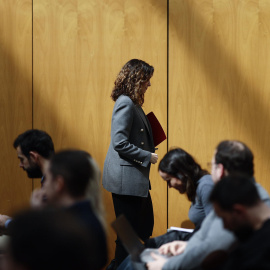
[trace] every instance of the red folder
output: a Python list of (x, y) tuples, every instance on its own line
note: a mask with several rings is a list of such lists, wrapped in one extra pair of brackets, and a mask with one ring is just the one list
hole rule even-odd
[(150, 123), (152, 130), (154, 142), (155, 147), (156, 146), (158, 145), (166, 139), (166, 136), (164, 131), (158, 120), (154, 114), (155, 113), (151, 112), (147, 114), (148, 119)]

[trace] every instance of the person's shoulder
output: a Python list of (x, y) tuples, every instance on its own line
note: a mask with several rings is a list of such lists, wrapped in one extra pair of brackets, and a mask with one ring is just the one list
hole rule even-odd
[(270, 234), (270, 218), (266, 220), (265, 221), (263, 224), (262, 228), (266, 229)]
[(89, 200), (83, 200), (81, 201), (77, 201), (75, 202), (66, 209), (73, 211), (74, 212), (85, 210), (86, 211), (92, 212), (92, 209), (91, 204)]
[[(261, 228), (258, 230), (262, 231), (260, 232), (263, 236), (267, 237), (270, 237), (270, 219), (267, 219), (263, 224)], [(269, 243), (267, 244), (270, 248), (270, 244), (269, 241), (267, 241)]]
[(198, 180), (198, 185), (199, 187), (207, 185), (213, 186), (214, 184), (214, 183), (210, 174), (207, 174), (203, 176)]
[(124, 95), (120, 95), (122, 96), (119, 96), (115, 103), (114, 108), (114, 112), (121, 110), (125, 108), (125, 110), (129, 110), (129, 111), (134, 109), (135, 107), (133, 102), (130, 98), (130, 97)]
[(255, 182), (255, 185), (260, 198), (265, 203), (270, 207), (270, 198), (268, 193), (263, 186), (262, 187), (259, 183)]
[(129, 97), (125, 95), (121, 95), (121, 97), (120, 95), (116, 101), (116, 103), (122, 103), (133, 104), (133, 103), (130, 97)]

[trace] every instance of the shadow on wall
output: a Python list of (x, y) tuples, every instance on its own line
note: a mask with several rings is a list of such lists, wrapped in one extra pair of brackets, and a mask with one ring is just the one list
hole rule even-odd
[[(201, 10), (206, 3), (202, 4), (196, 1), (182, 1), (178, 4), (179, 10), (172, 9), (170, 5), (172, 1), (169, 1), (170, 15), (169, 29), (170, 33), (176, 34), (177, 41), (180, 44), (179, 49), (184, 46), (189, 57), (202, 72), (211, 86), (212, 94), (217, 96), (218, 104), (226, 104), (232, 116), (229, 120), (234, 122), (234, 126), (241, 127), (243, 131), (249, 138), (249, 142), (254, 143), (259, 151), (264, 154), (265, 161), (270, 159), (270, 146), (267, 142), (266, 129), (266, 123), (270, 123), (270, 113), (260, 90), (264, 85), (261, 80), (266, 80), (267, 76), (262, 77), (258, 71), (258, 67), (267, 66), (267, 55), (262, 52), (255, 46), (258, 52), (251, 55), (249, 54), (250, 59), (244, 59), (245, 55), (240, 53), (241, 49), (246, 49), (251, 52), (252, 45), (257, 44), (261, 48), (268, 49), (269, 45), (266, 38), (259, 39), (260, 35), (256, 32), (256, 27), (249, 29), (244, 28), (237, 31), (235, 24), (239, 21), (229, 22), (230, 27), (222, 37), (222, 29), (213, 29), (217, 25), (215, 21), (221, 15), (223, 20), (230, 20), (231, 17), (225, 14), (217, 14), (213, 1), (209, 1), (211, 12), (208, 16), (208, 22), (203, 18)], [(261, 24), (268, 22), (260, 18), (260, 12), (254, 8), (255, 23), (259, 26), (259, 21), (261, 31), (270, 27), (270, 20), (269, 26)], [(230, 52), (226, 50), (226, 34), (233, 37), (234, 47), (234, 52)], [(241, 20), (235, 6), (229, 4), (234, 1), (224, 1), (229, 9), (236, 14), (231, 15)], [(245, 39), (237, 36), (239, 34), (244, 34), (240, 31), (248, 31), (249, 36)], [(169, 62), (179, 60), (169, 56)], [(237, 62), (236, 55), (244, 57)], [(217, 119), (217, 123), (223, 125), (222, 119)], [(185, 22), (185, 24), (178, 24), (176, 20), (181, 20), (181, 23)], [(219, 113), (211, 117), (220, 117)], [(207, 134), (210, 130), (202, 130)], [(250, 69), (247, 73), (246, 65)], [(245, 41), (250, 43), (242, 45)], [(219, 128), (214, 126), (216, 132)], [(232, 137), (234, 131), (230, 130)], [(239, 108), (243, 109), (239, 114)], [(269, 29), (263, 33), (268, 33)], [(248, 7), (242, 6), (243, 9)], [(197, 7), (201, 5), (201, 9)], [(243, 12), (251, 12), (247, 10)], [(200, 37), (202, 41), (200, 45)]]
[(32, 127), (32, 49), (31, 24), (28, 23), (31, 18), (26, 17), (24, 13), (15, 14), (19, 7), (15, 5), (8, 11), (4, 9), (11, 3), (9, 2), (0, 6), (1, 21), (0, 28), (0, 82), (1, 86), (0, 93), (0, 150), (1, 169), (0, 167), (1, 183), (0, 192), (1, 202), (0, 213), (5, 214), (10, 214), (22, 207), (29, 204), (29, 199), (32, 189), (32, 182), (18, 166), (19, 162), (17, 158), (16, 152), (13, 148), (13, 141), (20, 133)]
[(181, 223), (180, 227), (183, 228), (194, 229), (195, 227), (193, 223), (189, 220), (185, 220)]

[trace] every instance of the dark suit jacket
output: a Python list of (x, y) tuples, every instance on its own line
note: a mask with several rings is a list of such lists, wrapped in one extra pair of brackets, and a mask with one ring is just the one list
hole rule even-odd
[(73, 214), (84, 227), (89, 234), (89, 239), (91, 248), (89, 256), (91, 256), (92, 264), (91, 269), (96, 270), (102, 269), (106, 265), (108, 258), (107, 244), (106, 239), (106, 235), (104, 230), (100, 222), (96, 216), (93, 211), (89, 199), (84, 201), (80, 201), (67, 208), (68, 212)]
[(112, 115), (111, 132), (111, 141), (104, 165), (103, 174), (103, 185), (105, 189), (113, 193), (124, 195), (129, 195), (147, 197), (150, 185), (149, 180), (150, 163), (151, 153), (155, 152), (152, 132), (150, 124), (141, 107), (134, 104), (129, 97), (122, 95), (116, 100)]

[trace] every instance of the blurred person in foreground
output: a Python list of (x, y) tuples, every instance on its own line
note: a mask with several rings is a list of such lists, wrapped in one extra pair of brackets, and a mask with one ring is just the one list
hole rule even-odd
[(234, 233), (238, 241), (237, 246), (229, 255), (225, 265), (220, 269), (227, 270), (249, 270), (253, 269), (260, 270), (266, 270), (270, 269), (270, 209), (260, 198), (253, 180), (246, 176), (242, 175), (232, 175), (224, 178), (216, 184), (210, 197), (210, 199), (213, 204), (216, 213), (223, 221), (224, 227)]
[[(46, 180), (43, 186), (40, 190), (36, 190), (32, 203), (33, 207), (41, 208), (47, 205), (63, 209), (75, 216), (82, 225), (88, 230), (95, 247), (95, 251), (93, 255), (95, 263), (91, 269), (101, 269), (107, 262), (107, 247), (105, 230), (101, 220), (99, 218), (94, 211), (93, 204), (89, 199), (89, 182), (96, 181), (93, 176), (95, 172), (93, 165), (91, 156), (87, 152), (78, 150), (64, 150), (55, 154), (51, 159), (46, 170)], [(94, 183), (93, 196), (101, 196), (97, 187), (97, 183)], [(44, 203), (43, 197), (47, 197)], [(92, 235), (94, 231), (96, 233)]]
[(16, 215), (10, 225), (8, 230), (10, 235), (5, 256), (4, 255), (3, 270), (78, 270), (101, 269), (95, 267), (95, 262), (94, 258), (95, 254), (95, 231), (87, 229), (72, 215), (66, 211), (46, 208), (41, 210), (26, 210)]

